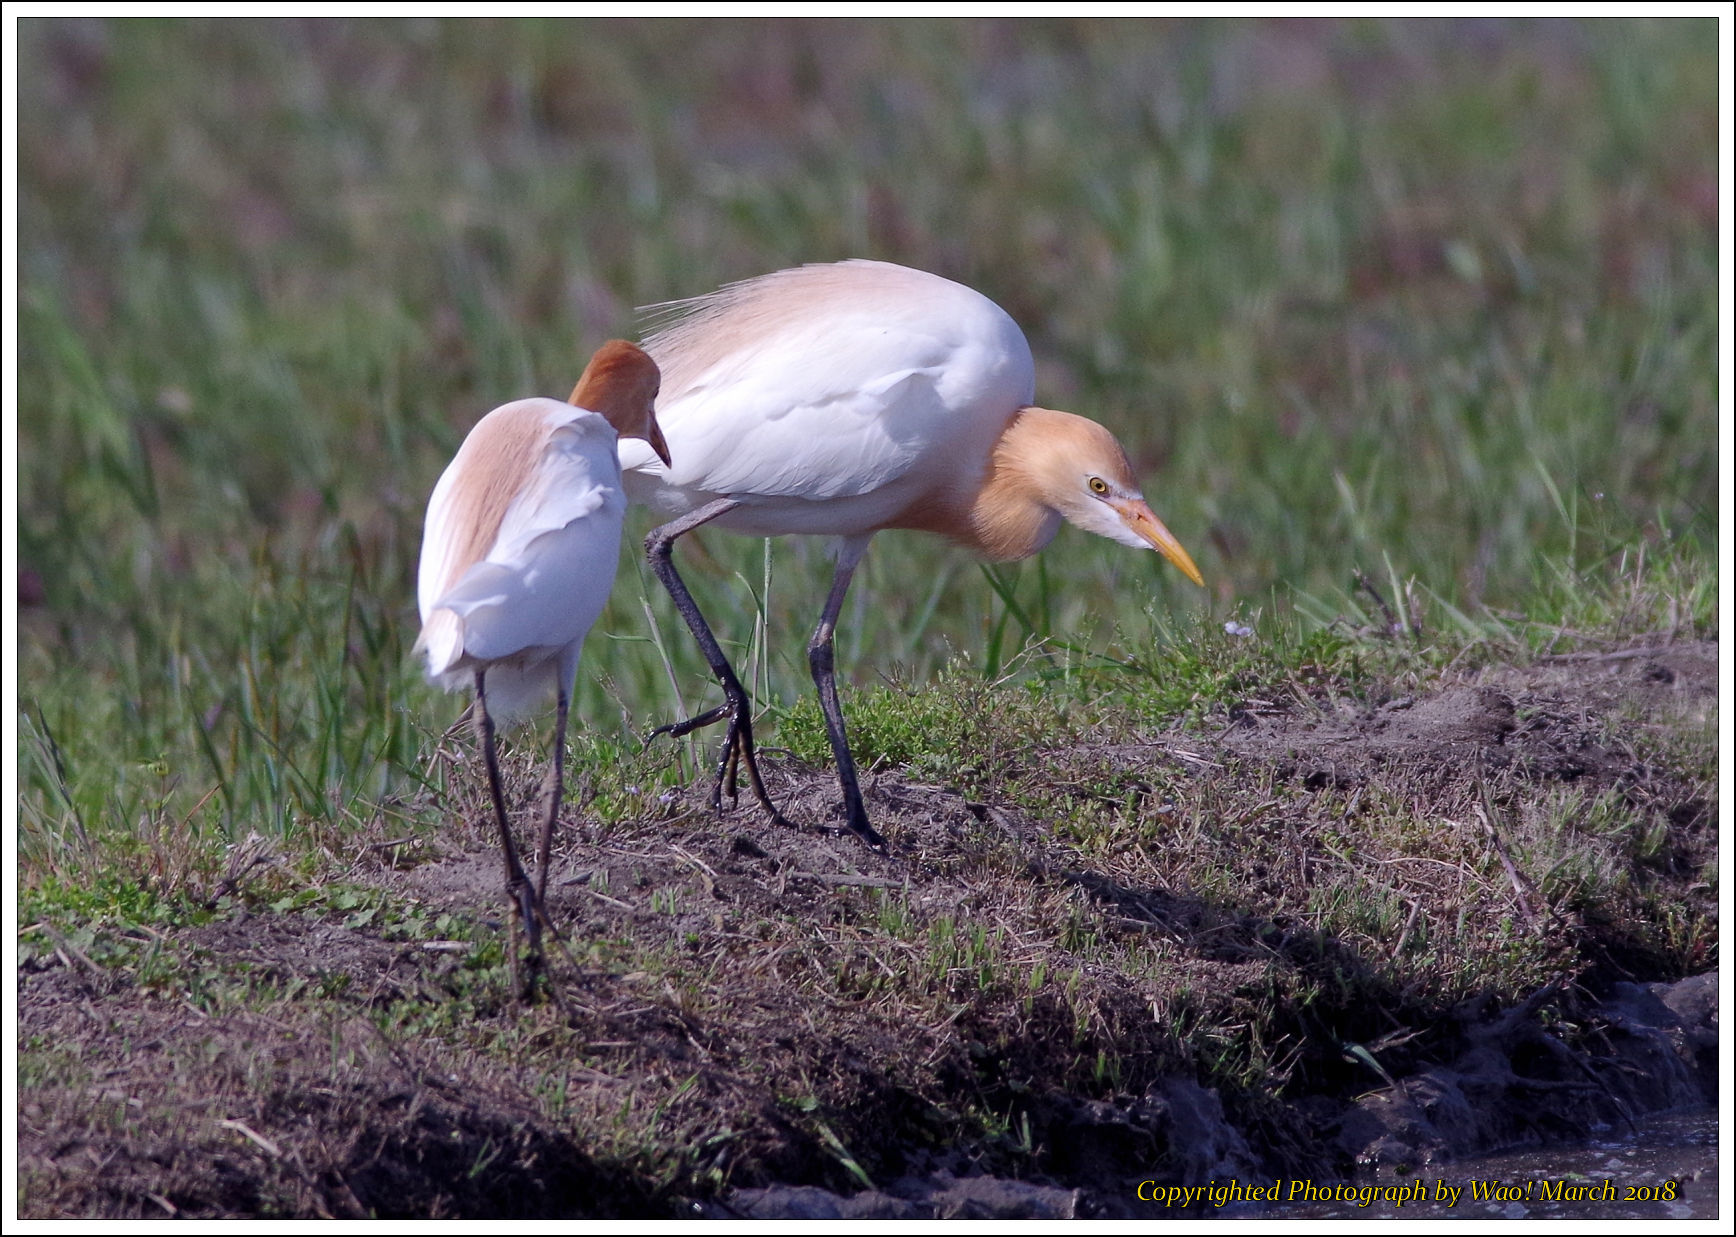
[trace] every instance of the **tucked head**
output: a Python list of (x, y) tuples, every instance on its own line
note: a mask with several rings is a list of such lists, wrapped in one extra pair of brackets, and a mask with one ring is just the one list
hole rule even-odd
[(655, 417), (654, 407), (660, 384), (658, 365), (642, 349), (624, 340), (612, 340), (597, 349), (567, 402), (600, 414), (613, 426), (620, 437), (640, 438), (649, 443), (666, 467), (670, 462), (669, 452)]

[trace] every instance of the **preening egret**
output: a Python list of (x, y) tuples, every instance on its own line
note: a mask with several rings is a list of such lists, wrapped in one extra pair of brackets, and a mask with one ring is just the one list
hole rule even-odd
[(1145, 502), (1124, 449), (1104, 427), (1080, 416), (1033, 406), (1035, 373), (1030, 349), (1018, 325), (986, 296), (938, 276), (886, 263), (857, 260), (778, 271), (665, 307), (671, 319), (644, 342), (664, 376), (657, 414), (676, 461), (660, 463), (635, 444), (621, 453), (626, 493), (669, 520), (646, 538), (647, 557), (698, 641), (727, 698), (721, 707), (663, 729), (678, 735), (726, 717), (730, 718), (713, 796), (718, 805), (740, 759), (762, 804), (779, 820), (754, 761), (749, 699), (675, 569), (670, 552), (677, 537), (706, 523), (748, 535), (821, 534), (839, 538), (833, 583), (809, 645), (809, 658), (837, 765), (849, 827), (872, 845), (883, 843), (867, 819), (837, 697), (832, 637), (850, 579), (875, 531), (903, 528), (939, 533), (993, 560), (1023, 559), (1046, 546), (1063, 520), (1136, 548), (1155, 548), (1198, 585), (1204, 582), (1189, 556)]
[[(475, 425), (436, 485), (428, 507), (418, 575), (418, 596), (422, 628), (416, 644), (430, 679), (449, 690), (475, 686), (474, 726), (483, 751), (500, 835), (509, 901), (526, 926), (533, 969), (540, 964), (540, 923), (553, 828), (562, 795), (562, 764), (569, 700), (581, 643), (607, 600), (615, 573), (625, 507), (618, 456), (618, 436), (640, 439), (666, 464), (670, 458), (653, 411), (660, 378), (655, 363), (635, 345), (619, 340), (606, 343), (593, 357), (568, 404), (545, 398), (524, 399), (495, 408)], [(501, 787), (490, 702), (505, 721), (522, 716), (545, 698), (552, 687), (556, 700), (555, 740), (545, 785), (546, 813), (537, 886), (532, 889), (514, 846)], [(517, 920), (509, 959), (517, 991)]]

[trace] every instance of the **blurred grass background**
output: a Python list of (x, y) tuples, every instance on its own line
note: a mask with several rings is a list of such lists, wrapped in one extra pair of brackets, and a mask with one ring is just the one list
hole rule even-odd
[[(1560, 624), (1581, 588), (1652, 561), (1678, 573), (1669, 621), (1709, 628), (1716, 596), (1717, 40), (1712, 21), (118, 21), (29, 19), (19, 22), (19, 481), (20, 855), (26, 880), (74, 875), (93, 853), (161, 864), (166, 833), (214, 843), (255, 830), (327, 846), (358, 826), (410, 814), (438, 735), (462, 706), (424, 686), (407, 653), (416, 631), (413, 579), (425, 498), (468, 427), (489, 407), (530, 393), (564, 397), (592, 347), (635, 330), (635, 308), (797, 263), (872, 256), (934, 271), (984, 290), (1024, 325), (1038, 360), (1038, 400), (1102, 419), (1128, 444), (1153, 504), (1207, 573), (1204, 595), (1146, 556), (1067, 530), (1044, 556), (984, 578), (969, 558), (913, 533), (877, 538), (840, 629), (840, 666), (860, 684), (895, 668), (920, 681), (959, 652), (994, 671), (1030, 635), (1123, 657), (1242, 616), (1266, 632), (1355, 612), (1354, 573), (1413, 583), (1431, 622)], [(578, 743), (609, 747), (713, 698), (704, 665), (636, 552), (640, 516), (580, 671)], [(682, 569), (774, 711), (808, 692), (804, 648), (829, 573), (823, 545), (700, 535), (683, 544)]]

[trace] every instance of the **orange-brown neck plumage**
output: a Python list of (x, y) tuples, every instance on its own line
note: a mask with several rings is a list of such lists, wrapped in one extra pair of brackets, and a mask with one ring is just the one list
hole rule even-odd
[(1030, 556), (1048, 544), (1063, 521), (1131, 547), (1156, 549), (1197, 584), (1203, 583), (1196, 565), (1144, 500), (1123, 447), (1106, 428), (1081, 416), (1037, 407), (1020, 408), (998, 438), (981, 473), (974, 477), (955, 475), (949, 485), (926, 490), (883, 527), (920, 529), (944, 535), (993, 560), (1015, 560)]
[(987, 558), (998, 561), (1023, 559), (1042, 549), (1055, 535), (1061, 519), (1059, 512), (1044, 502), (1043, 451), (1050, 427), (1049, 417), (1058, 416), (1044, 409), (1026, 408), (1016, 414), (994, 447), (981, 487), (968, 510), (968, 545)]
[(1093, 476), (1138, 492), (1126, 454), (1110, 433), (1095, 422), (1073, 414), (1037, 407), (1022, 408), (997, 441), (982, 485), (969, 509), (967, 543), (990, 559), (1007, 560), (1026, 558), (1047, 546), (1064, 518), (1081, 524), (1080, 511), (1093, 503), (1088, 487)]

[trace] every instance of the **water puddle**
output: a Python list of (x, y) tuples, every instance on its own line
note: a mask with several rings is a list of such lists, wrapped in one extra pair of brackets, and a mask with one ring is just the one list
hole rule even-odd
[(1524, 1149), (1432, 1166), (1405, 1180), (1326, 1182), (1279, 1179), (1277, 1200), (1229, 1204), (1218, 1213), (1225, 1218), (1252, 1219), (1709, 1219), (1718, 1217), (1718, 1125), (1716, 1108), (1653, 1115), (1640, 1121), (1637, 1133), (1624, 1125), (1583, 1143)]

